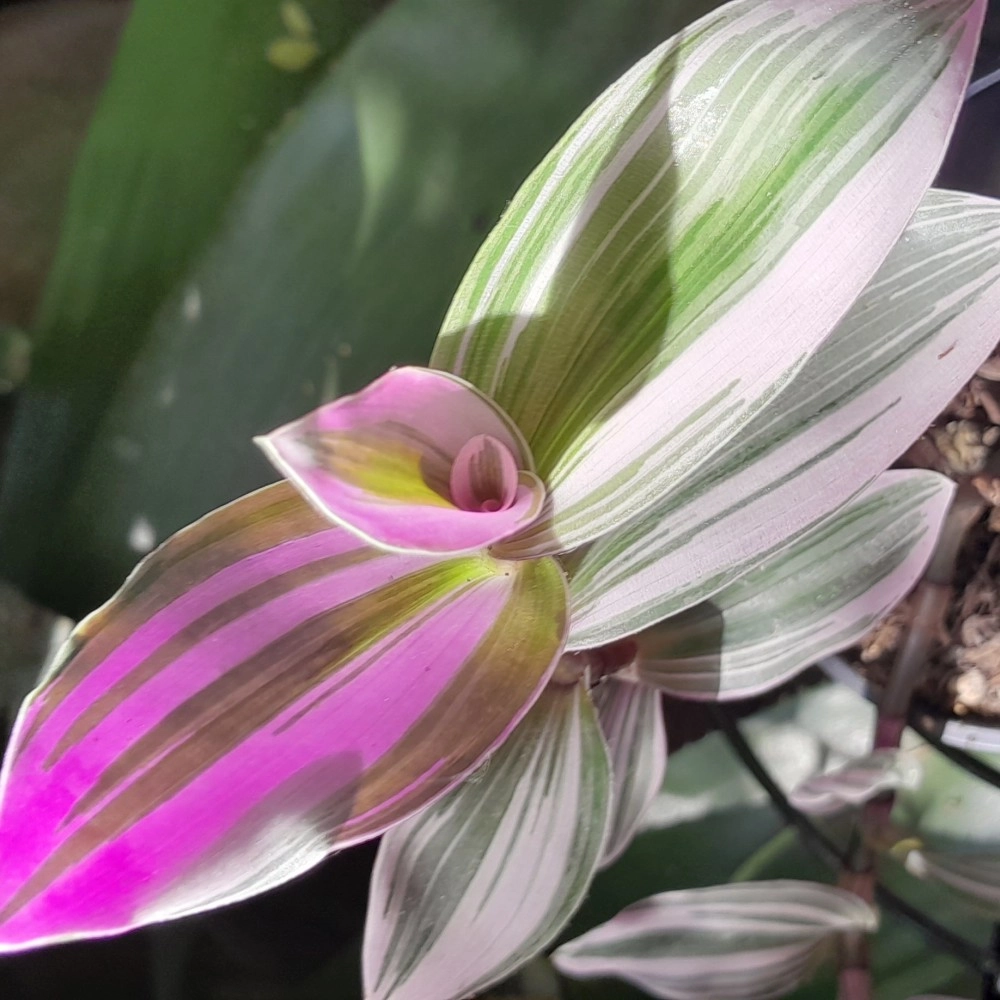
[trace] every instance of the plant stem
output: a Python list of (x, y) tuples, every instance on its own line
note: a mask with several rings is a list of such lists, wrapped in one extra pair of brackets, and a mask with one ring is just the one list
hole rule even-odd
[[(952, 596), (952, 582), (959, 552), (969, 529), (983, 513), (986, 504), (978, 491), (967, 482), (960, 485), (944, 523), (932, 558), (915, 593), (909, 628), (880, 698), (873, 742), (873, 750), (898, 749), (913, 696), (932, 653), (945, 631), (946, 618)], [(891, 816), (895, 795), (888, 791), (867, 802), (861, 812), (858, 844), (849, 864), (841, 868), (840, 884), (869, 902), (874, 898), (877, 875), (877, 849), (891, 840)], [(858, 932), (844, 935), (841, 944), (838, 1000), (870, 1000), (872, 993), (868, 939)]]

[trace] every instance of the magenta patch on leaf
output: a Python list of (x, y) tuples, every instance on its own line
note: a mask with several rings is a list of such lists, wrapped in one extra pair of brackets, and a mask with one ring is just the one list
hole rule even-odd
[(548, 681), (562, 647), (566, 631), (565, 581), (557, 565), (547, 559), (508, 565), (477, 556), (449, 559), (374, 550), (319, 516), (284, 482), (239, 500), (170, 539), (139, 567), (113, 601), (79, 625), (65, 647), (60, 671), (21, 709), (0, 780), (0, 953), (78, 937), (102, 936), (222, 905), (283, 883), (343, 846), (369, 839), (446, 793), (508, 736)]
[(271, 461), (323, 514), (368, 541), (383, 548), (434, 553), (456, 553), (476, 551), (510, 536), (534, 522), (542, 510), (546, 492), (534, 473), (531, 455), (519, 431), (501, 410), (466, 381), (446, 373), (412, 367), (392, 370), (362, 391), (333, 402), (257, 441)]

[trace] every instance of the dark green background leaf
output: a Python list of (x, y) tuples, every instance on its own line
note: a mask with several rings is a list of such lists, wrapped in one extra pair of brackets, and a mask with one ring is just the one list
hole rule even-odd
[[(16, 423), (0, 515), (4, 570), (45, 603), (78, 613), (109, 594), (146, 546), (211, 508), (273, 477), (249, 439), (340, 391), (354, 389), (391, 364), (425, 359), (451, 294), (478, 245), (516, 187), (574, 117), (632, 61), (713, 4), (702, 0), (665, 4), (656, 0), (397, 0), (378, 17), (270, 144), (238, 194), (220, 234), (145, 332), (143, 313), (176, 278), (196, 239), (188, 224), (178, 238), (170, 224), (174, 212), (205, 216), (202, 236), (209, 230), (223, 191), (248, 149), (215, 151), (205, 132), (189, 130), (167, 168), (156, 165), (157, 143), (136, 134), (123, 166), (107, 161), (105, 132), (121, 138), (139, 123), (138, 103), (125, 100), (132, 78), (145, 81), (137, 60), (152, 53), (150, 34), (182, 18), (147, 0), (144, 24), (129, 26), (130, 57), (121, 60), (75, 190), (73, 214), (42, 319), (42, 354)], [(247, 25), (239, 50), (229, 51), (223, 16), (200, 45), (219, 56), (215, 82), (206, 64), (195, 86), (169, 41), (156, 51), (155, 85), (184, 84), (189, 114), (219, 119), (201, 105), (225, 104), (229, 130), (248, 113), (263, 122), (261, 46), (274, 28), (261, 9), (256, 39)], [(216, 183), (187, 194), (175, 175), (218, 158), (228, 164)], [(132, 253), (151, 242), (163, 260), (137, 269), (131, 285), (102, 278), (130, 268)], [(298, 81), (279, 80), (283, 95), (267, 104), (273, 117)], [(161, 212), (132, 210), (139, 196), (158, 204)], [(236, 3), (220, 4), (237, 30)], [(108, 202), (111, 190), (127, 186), (133, 192)], [(247, 109), (233, 108), (235, 92), (246, 95)]]
[[(96, 424), (144, 338), (152, 315), (221, 218), (236, 183), (275, 127), (321, 76), (323, 60), (307, 73), (284, 74), (265, 59), (267, 42), (283, 33), (278, 0), (139, 0), (127, 25), (111, 79), (89, 131), (72, 184), (60, 244), (39, 311), (31, 381), (21, 404), (5, 468), (2, 553), (14, 562), (0, 568), (15, 576), (18, 557), (46, 559), (36, 543), (60, 512)], [(374, 0), (308, 0), (325, 55), (337, 52), (380, 5)], [(53, 566), (21, 563), (25, 580), (35, 584), (55, 575)], [(79, 30), (62, 25), (78, 48), (86, 43)], [(14, 146), (21, 167), (28, 143)], [(49, 9), (48, 24), (59, 22), (61, 11)], [(30, 136), (45, 138), (36, 125)]]

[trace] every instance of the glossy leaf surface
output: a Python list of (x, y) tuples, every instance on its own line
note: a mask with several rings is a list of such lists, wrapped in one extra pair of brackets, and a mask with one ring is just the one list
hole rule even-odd
[(955, 488), (950, 480), (935, 473), (919, 471), (889, 471), (838, 512), (709, 600), (638, 635), (637, 675), (642, 681), (683, 697), (715, 700), (746, 697), (774, 688), (821, 658), (856, 642), (908, 593), (919, 579), (931, 555)]

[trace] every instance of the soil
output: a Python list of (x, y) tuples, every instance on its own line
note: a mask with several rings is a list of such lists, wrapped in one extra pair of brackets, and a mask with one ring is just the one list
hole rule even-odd
[[(995, 352), (928, 430), (896, 464), (901, 467), (924, 467), (973, 484), (985, 502), (983, 515), (967, 534), (953, 578), (953, 597), (943, 633), (917, 693), (924, 700), (956, 716), (977, 716), (1000, 721), (1000, 344)], [(906, 600), (864, 638), (852, 654), (856, 664), (875, 685), (883, 683), (892, 664), (893, 657), (906, 632), (912, 610)]]

